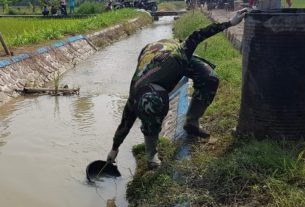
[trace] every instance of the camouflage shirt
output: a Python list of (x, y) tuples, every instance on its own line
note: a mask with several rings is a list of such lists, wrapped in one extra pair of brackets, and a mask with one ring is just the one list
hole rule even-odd
[(182, 42), (172, 39), (166, 39), (158, 41), (154, 43), (150, 43), (143, 48), (138, 58), (138, 63), (137, 68), (133, 76), (131, 84), (131, 94), (140, 87), (150, 83), (154, 83), (159, 85), (166, 89), (169, 93), (171, 91), (186, 73), (186, 69), (189, 65), (189, 62), (195, 50), (199, 43), (221, 31), (231, 26), (230, 22), (225, 22), (223, 23), (213, 23), (206, 27), (202, 29), (195, 31), (190, 35)]

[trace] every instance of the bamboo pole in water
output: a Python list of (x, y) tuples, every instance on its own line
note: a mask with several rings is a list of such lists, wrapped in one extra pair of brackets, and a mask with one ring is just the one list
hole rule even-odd
[(79, 90), (81, 89), (77, 88), (77, 89), (61, 88), (56, 90), (57, 89), (47, 88), (33, 88), (25, 87), (22, 92), (27, 93), (50, 93), (54, 92), (53, 93), (57, 92), (67, 94), (79, 94)]
[(11, 55), (11, 53), (6, 44), (0, 31), (0, 41), (7, 55)]

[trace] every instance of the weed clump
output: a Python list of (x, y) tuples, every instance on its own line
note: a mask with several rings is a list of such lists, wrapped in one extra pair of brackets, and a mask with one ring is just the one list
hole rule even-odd
[[(172, 143), (169, 139), (161, 138), (158, 146), (159, 156), (162, 161), (161, 167), (153, 170), (148, 167), (145, 156), (145, 145), (143, 144), (135, 145), (132, 150), (135, 157), (137, 161), (137, 169), (133, 180), (128, 184), (127, 191), (127, 198), (130, 202), (130, 206), (151, 206), (151, 204), (160, 204), (164, 201), (163, 197), (166, 196), (167, 192), (171, 189), (177, 189), (176, 187), (177, 185), (173, 178), (174, 168), (171, 164), (173, 161), (176, 153), (177, 145), (176, 143)], [(168, 194), (169, 198), (172, 195)], [(173, 199), (168, 199), (169, 201)]]

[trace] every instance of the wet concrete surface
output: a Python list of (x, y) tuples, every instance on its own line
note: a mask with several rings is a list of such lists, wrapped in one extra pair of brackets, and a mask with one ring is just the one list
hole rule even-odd
[(77, 207), (101, 207), (106, 205), (108, 199), (114, 199), (117, 206), (127, 206), (128, 204), (125, 198), (126, 184), (131, 180), (135, 167), (135, 161), (131, 153), (132, 145), (144, 142), (139, 128), (140, 124), (138, 120), (121, 147), (117, 161), (123, 177), (115, 179), (109, 178), (96, 185), (89, 185), (85, 178), (85, 169), (88, 163), (97, 159), (105, 159), (112, 144), (112, 137), (121, 117), (121, 113), (128, 95), (130, 80), (135, 70), (137, 57), (142, 47), (149, 42), (164, 38), (172, 37), (172, 25), (173, 17), (164, 17), (153, 25), (142, 30), (130, 37), (114, 44), (98, 52), (87, 60), (66, 73), (60, 80), (60, 84), (67, 84), (71, 87), (81, 87), (80, 96), (62, 96), (58, 97), (50, 96), (34, 96), (20, 97), (0, 108), (0, 206), (7, 207), (11, 206), (18, 207), (66, 207), (70, 206)]

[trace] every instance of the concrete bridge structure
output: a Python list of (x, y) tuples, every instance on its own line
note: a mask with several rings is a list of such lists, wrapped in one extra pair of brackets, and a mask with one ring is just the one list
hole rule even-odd
[(160, 11), (150, 12), (151, 16), (155, 19), (153, 20), (159, 20), (159, 17), (168, 16), (178, 16), (186, 13), (188, 11), (183, 10), (185, 11)]

